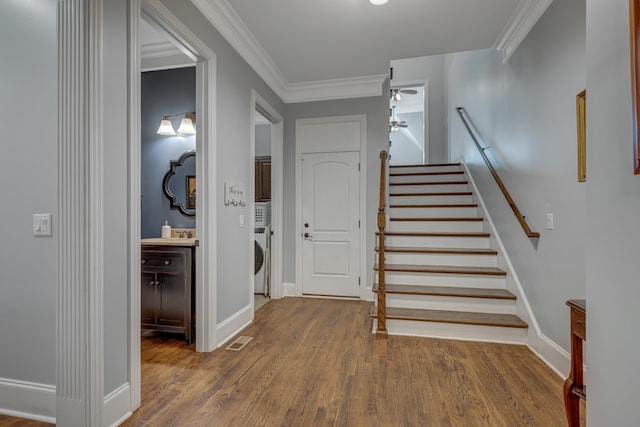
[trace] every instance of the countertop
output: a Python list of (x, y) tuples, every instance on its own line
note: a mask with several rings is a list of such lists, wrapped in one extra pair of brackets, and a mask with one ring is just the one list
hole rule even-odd
[(141, 239), (141, 246), (174, 246), (191, 247), (198, 246), (197, 238), (147, 238), (145, 239)]

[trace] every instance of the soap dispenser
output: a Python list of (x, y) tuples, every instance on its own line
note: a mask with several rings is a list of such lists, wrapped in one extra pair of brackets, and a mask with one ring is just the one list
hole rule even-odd
[(166, 220), (165, 219), (165, 224), (162, 226), (161, 231), (161, 238), (170, 238), (171, 236), (171, 226), (168, 225), (168, 221)]

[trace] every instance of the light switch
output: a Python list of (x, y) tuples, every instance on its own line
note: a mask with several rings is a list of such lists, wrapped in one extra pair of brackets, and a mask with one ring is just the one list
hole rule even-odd
[(33, 214), (33, 232), (34, 236), (51, 236), (52, 234), (51, 214)]
[(554, 227), (554, 222), (553, 213), (547, 213), (546, 222), (546, 229), (548, 230), (552, 230)]
[(240, 214), (239, 217), (239, 224), (240, 228), (244, 228), (245, 224), (245, 219), (243, 214)]

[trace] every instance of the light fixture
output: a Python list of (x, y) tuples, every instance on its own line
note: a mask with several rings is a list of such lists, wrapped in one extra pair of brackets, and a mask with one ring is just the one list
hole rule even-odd
[(158, 129), (156, 134), (165, 135), (176, 135), (171, 119), (184, 115), (184, 116), (178, 129), (177, 134), (186, 135), (192, 135), (196, 133), (194, 125), (196, 118), (195, 112), (184, 112), (169, 116), (164, 116)]
[(374, 5), (382, 5), (387, 3), (389, 1), (387, 0), (369, 0), (370, 3)]
[(390, 100), (393, 101), (400, 101), (402, 98), (400, 94), (400, 90), (398, 89), (391, 89), (391, 95)]

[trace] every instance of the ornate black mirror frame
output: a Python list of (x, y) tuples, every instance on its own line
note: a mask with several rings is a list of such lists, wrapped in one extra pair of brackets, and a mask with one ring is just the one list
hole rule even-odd
[(196, 215), (195, 208), (191, 209), (187, 209), (185, 205), (188, 201), (179, 202), (176, 195), (171, 190), (169, 184), (171, 177), (176, 174), (176, 168), (183, 165), (186, 160), (190, 157), (195, 157), (196, 152), (192, 150), (183, 153), (178, 160), (174, 160), (170, 161), (170, 169), (165, 175), (163, 181), (163, 190), (166, 196), (170, 200), (170, 209), (178, 209), (183, 215), (192, 217)]

